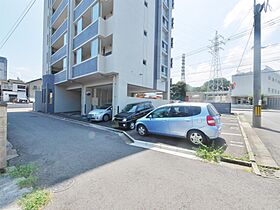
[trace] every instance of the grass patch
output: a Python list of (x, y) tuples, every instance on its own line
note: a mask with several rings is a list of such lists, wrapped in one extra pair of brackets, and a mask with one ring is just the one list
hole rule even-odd
[(18, 178), (23, 177), (27, 178), (32, 175), (37, 171), (37, 167), (33, 164), (28, 164), (26, 165), (22, 165), (13, 167), (7, 171), (9, 176), (13, 177), (14, 178)]
[(36, 190), (32, 192), (28, 194), (27, 194), (21, 198), (18, 202), (18, 203), (21, 207), (24, 210), (39, 210), (46, 206), (50, 201), (51, 199), (51, 195), (49, 191), (45, 190)]
[(239, 160), (247, 162), (250, 162), (249, 155), (248, 154), (241, 157), (235, 157), (228, 154), (222, 154), (222, 157), (225, 158), (235, 160)]
[(34, 176), (32, 176), (32, 175), (24, 179), (19, 181), (18, 184), (18, 185), (20, 188), (24, 188), (33, 187), (37, 182), (38, 178)]
[(20, 180), (19, 180), (18, 184), (20, 188), (31, 187), (33, 187), (36, 183), (38, 178), (33, 175), (37, 172), (37, 167), (33, 164), (28, 164), (26, 165), (22, 165), (9, 168), (8, 167), (7, 174), (7, 175), (12, 177), (15, 178), (25, 178)]
[(217, 149), (212, 145), (213, 146), (207, 146), (203, 144), (202, 143), (196, 151), (196, 155), (201, 158), (209, 161), (220, 162), (221, 160), (222, 155), (225, 149), (225, 146), (222, 147)]

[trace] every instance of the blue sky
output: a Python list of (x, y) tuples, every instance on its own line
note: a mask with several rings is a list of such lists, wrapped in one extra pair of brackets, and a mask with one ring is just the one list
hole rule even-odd
[[(175, 27), (173, 31), (174, 45), (172, 52), (174, 58), (174, 67), (171, 74), (174, 81), (178, 81), (180, 77), (181, 62), (180, 57), (182, 53), (186, 53), (209, 45), (209, 40), (213, 39), (216, 29), (222, 35), (227, 38), (234, 34), (251, 29), (253, 22), (253, 17), (252, 10), (253, 0), (232, 0), (228, 1), (214, 0), (209, 1), (201, 0), (190, 1), (182, 0), (175, 0), (175, 10), (172, 12), (175, 19)], [(26, 81), (41, 77), (42, 68), (41, 59), (42, 55), (43, 5), (43, 0), (37, 0), (34, 6), (18, 28), (4, 48), (0, 50), (0, 56), (4, 56), (8, 58), (8, 74), (9, 78), (14, 78), (18, 77)], [(210, 64), (211, 56), (206, 50), (202, 53), (186, 58), (186, 71), (187, 83), (197, 87), (210, 78)], [(235, 73), (243, 52), (244, 48), (249, 36), (249, 34), (243, 38), (227, 42), (221, 55), (222, 67), (222, 74), (229, 79)], [(20, 15), (30, 0), (1, 0), (0, 13), (2, 18), (0, 18), (0, 42)], [(280, 24), (276, 24), (264, 29), (263, 38), (263, 46), (280, 42)], [(276, 69), (280, 69), (279, 61), (271, 62), (274, 58), (280, 58), (280, 45), (263, 49), (264, 64), (268, 65)], [(263, 14), (263, 23), (280, 15), (280, 0), (269, 0), (273, 10)], [(249, 71), (252, 60), (252, 37), (246, 50), (243, 62), (241, 64), (240, 71)]]

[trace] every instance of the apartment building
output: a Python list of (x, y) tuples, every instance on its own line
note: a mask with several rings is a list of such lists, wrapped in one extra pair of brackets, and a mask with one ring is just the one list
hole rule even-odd
[(24, 82), (20, 80), (14, 80), (10, 79), (5, 81), (0, 81), (0, 101), (9, 102), (14, 102), (27, 101), (26, 92), (26, 86)]
[[(250, 105), (252, 104), (253, 96), (253, 72), (249, 72), (245, 73), (240, 73), (232, 76), (232, 80), (234, 87), (231, 94), (233, 104), (246, 104)], [(279, 71), (277, 71), (269, 67), (267, 67), (261, 71), (261, 92), (263, 96), (263, 99), (268, 106), (271, 102), (271, 100), (277, 96), (280, 96), (280, 76)], [(280, 99), (279, 101), (279, 108), (280, 106)]]
[(44, 12), (43, 84), (42, 95), (42, 109), (46, 112), (62, 112), (81, 111), (81, 115), (86, 115), (93, 106), (112, 103), (114, 113), (118, 113), (127, 103), (140, 100), (132, 96), (143, 93), (161, 92), (164, 99), (169, 100), (170, 83), (171, 49), (173, 42), (171, 31), (173, 27), (172, 10), (174, 5), (172, 0), (50, 0), (46, 0)]
[(0, 81), (5, 80), (7, 80), (7, 59), (4, 57), (0, 57)]

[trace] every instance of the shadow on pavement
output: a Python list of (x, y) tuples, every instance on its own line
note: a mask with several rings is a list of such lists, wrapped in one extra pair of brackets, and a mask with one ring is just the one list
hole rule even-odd
[(12, 112), (8, 114), (8, 137), (20, 155), (9, 162), (9, 165), (19, 165), (31, 163), (35, 163), (39, 169), (38, 176), (39, 180), (38, 187), (49, 187), (66, 182), (88, 171), (96, 169), (107, 164), (111, 164), (114, 162), (132, 155), (145, 151), (144, 149), (129, 146), (123, 142), (119, 136), (111, 132), (107, 132), (59, 120), (29, 112)]
[(259, 129), (270, 131), (276, 133), (280, 133), (280, 130), (276, 130), (264, 127), (262, 127)]

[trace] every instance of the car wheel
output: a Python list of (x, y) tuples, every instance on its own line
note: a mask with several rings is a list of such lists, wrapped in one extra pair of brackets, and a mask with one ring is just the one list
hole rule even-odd
[(107, 114), (103, 116), (103, 121), (105, 122), (109, 121), (110, 118), (109, 115), (108, 116)]
[(193, 131), (189, 131), (187, 137), (187, 138), (193, 145), (198, 146), (202, 144), (205, 144), (205, 146), (208, 142), (207, 138), (201, 131), (195, 130), (191, 130)]
[(135, 128), (135, 122), (131, 122), (129, 126), (130, 130), (134, 130)]
[(137, 131), (140, 136), (146, 136), (148, 132), (147, 131), (146, 127), (144, 125), (140, 125), (137, 127)]

